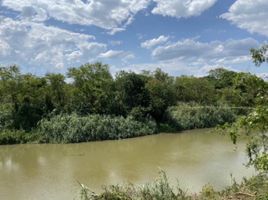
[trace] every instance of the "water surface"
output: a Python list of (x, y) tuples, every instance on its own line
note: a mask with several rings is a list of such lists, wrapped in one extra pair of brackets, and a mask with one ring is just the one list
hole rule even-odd
[(63, 145), (28, 145), (0, 146), (0, 199), (15, 200), (51, 200), (62, 199), (71, 200), (76, 197), (79, 190), (78, 181), (85, 184), (95, 191), (99, 191), (102, 185), (113, 184), (120, 184), (130, 182), (140, 185), (151, 181), (157, 178), (159, 170), (165, 170), (170, 179), (171, 183), (175, 184), (178, 178), (181, 187), (191, 192), (196, 192), (200, 190), (204, 184), (210, 183), (219, 189), (231, 184), (230, 173), (239, 181), (244, 176), (252, 176), (254, 171), (243, 166), (246, 162), (245, 147), (245, 141), (240, 142), (235, 149), (227, 136), (222, 136), (212, 132), (210, 129), (200, 130), (188, 131), (177, 134), (162, 134), (118, 141), (110, 141)]

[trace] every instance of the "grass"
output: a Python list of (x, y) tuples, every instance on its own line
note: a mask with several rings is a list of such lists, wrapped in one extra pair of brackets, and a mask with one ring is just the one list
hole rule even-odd
[(143, 122), (137, 121), (130, 117), (125, 118), (123, 117), (114, 117), (106, 115), (97, 115), (79, 116), (75, 114), (69, 115), (59, 115), (55, 116), (50, 119), (41, 120), (38, 126), (38, 131), (42, 136), (44, 138), (44, 142), (51, 143), (75, 143), (93, 141), (107, 140), (111, 140), (129, 138), (153, 134), (157, 132), (157, 127), (155, 122), (151, 121), (145, 121)]
[(234, 181), (232, 185), (228, 187), (221, 191), (217, 191), (210, 185), (205, 185), (201, 191), (197, 194), (188, 194), (184, 191), (178, 187), (174, 188), (170, 185), (167, 177), (165, 173), (161, 172), (159, 178), (154, 182), (141, 187), (131, 185), (123, 186), (119, 186), (117, 185), (106, 187), (102, 193), (98, 194), (92, 192), (85, 186), (81, 184), (81, 200), (268, 200), (268, 178), (267, 174), (260, 174), (256, 176), (249, 179), (245, 179), (239, 184)]

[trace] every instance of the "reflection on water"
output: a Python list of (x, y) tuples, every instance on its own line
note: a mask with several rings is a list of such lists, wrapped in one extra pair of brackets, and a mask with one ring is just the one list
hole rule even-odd
[(24, 200), (37, 199), (73, 199), (79, 190), (78, 181), (86, 184), (93, 190), (99, 191), (102, 185), (126, 183), (131, 182), (135, 184), (143, 184), (154, 180), (158, 175), (159, 170), (165, 170), (170, 178), (170, 181), (175, 184), (178, 178), (181, 187), (193, 192), (199, 191), (204, 184), (209, 183), (215, 185), (219, 189), (231, 183), (231, 174), (239, 180), (244, 176), (250, 176), (254, 173), (253, 169), (248, 169), (244, 167), (242, 163), (246, 163), (246, 156), (244, 152), (245, 146), (245, 142), (240, 142), (235, 150), (228, 137), (221, 136), (208, 130), (195, 130), (186, 132), (179, 134), (163, 134), (119, 141), (113, 141), (97, 142), (82, 144), (58, 145), (27, 145), (5, 146), (0, 146), (0, 199), (4, 199), (15, 200), (20, 199)]

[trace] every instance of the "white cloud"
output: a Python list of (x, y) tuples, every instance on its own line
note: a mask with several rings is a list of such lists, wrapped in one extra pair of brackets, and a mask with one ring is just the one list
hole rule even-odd
[(206, 43), (197, 41), (192, 39), (187, 39), (172, 43), (156, 48), (152, 51), (152, 57), (157, 60), (161, 61), (172, 60), (177, 60), (190, 63), (193, 65), (199, 66), (203, 64), (236, 64), (245, 62), (250, 60), (249, 53), (249, 48), (256, 47), (260, 44), (254, 39), (250, 38), (236, 40), (218, 41), (214, 41)]
[(240, 28), (248, 31), (251, 33), (258, 33), (263, 35), (268, 36), (268, 25), (267, 21), (268, 17), (268, 1), (266, 0), (237, 0), (229, 9), (229, 11), (221, 16), (223, 19), (227, 19)]
[(119, 50), (120, 51), (114, 50), (109, 50), (105, 52), (100, 54), (99, 56), (100, 58), (111, 59), (117, 58), (122, 60), (126, 60), (133, 59), (135, 57), (132, 53)]
[(147, 40), (142, 43), (141, 42), (141, 47), (145, 48), (150, 49), (154, 47), (162, 44), (168, 41), (169, 37), (167, 36), (162, 35), (157, 38), (154, 38), (150, 40)]
[[(103, 60), (110, 59), (109, 61), (116, 59), (122, 61), (123, 65), (129, 67), (124, 62), (135, 57), (131, 52), (119, 50), (109, 50), (106, 44), (95, 41), (95, 36), (77, 33), (50, 26), (46, 26), (44, 22), (51, 18), (71, 24), (77, 24), (86, 26), (91, 25), (97, 26), (106, 30), (111, 34), (125, 30), (128, 25), (132, 23), (136, 14), (140, 11), (148, 7), (150, 3), (154, 2), (156, 6), (152, 9), (152, 13), (176, 18), (197, 16), (214, 5), (217, 0), (59, 0), (55, 1), (51, 0), (0, 0), (0, 5), (19, 12), (20, 14), (15, 19), (0, 17), (0, 61), (4, 64), (10, 64), (10, 61), (14, 63), (32, 68), (36, 67), (44, 67), (43, 72), (55, 68), (61, 69), (64, 67), (76, 66), (86, 62), (93, 62), (97, 59)], [(196, 39), (187, 39), (171, 43), (169, 36), (162, 35), (157, 38), (145, 41), (140, 44), (143, 48), (150, 49), (155, 63), (141, 64), (136, 67), (132, 64), (131, 69), (153, 69), (156, 67), (161, 67), (172, 73), (184, 72), (187, 74), (201, 74), (206, 67), (225, 66), (245, 63), (250, 60), (248, 48), (259, 46), (258, 42), (251, 38), (236, 40), (201, 42)], [(265, 0), (258, 0), (254, 1), (246, 0), (237, 0), (230, 9), (229, 12), (222, 15), (223, 18), (231, 21), (241, 28), (247, 29), (251, 32), (257, 32), (264, 35), (268, 35), (268, 26), (265, 20), (268, 16), (266, 11), (268, 2)], [(120, 45), (122, 41), (109, 41), (109, 45)], [(144, 40), (144, 36), (140, 34), (140, 40)]]
[(10, 50), (11, 50), (9, 44), (5, 41), (0, 38), (0, 55), (4, 55), (4, 56), (9, 54)]
[(245, 67), (240, 67), (244, 66), (248, 67), (251, 63), (251, 59), (249, 55), (249, 50), (250, 48), (259, 46), (259, 42), (252, 38), (246, 38), (244, 39), (234, 40), (232, 39), (224, 41), (201, 42), (196, 39), (187, 39), (181, 40), (174, 42), (169, 41), (164, 45), (151, 49), (151, 53), (154, 63), (148, 63), (136, 65), (131, 65), (127, 68), (131, 69), (133, 67), (137, 71), (141, 71), (142, 69), (153, 70), (159, 67), (165, 71), (171, 74), (176, 75), (188, 75), (203, 76), (207, 74), (209, 70), (214, 69), (219, 67), (223, 67), (230, 70), (237, 71), (237, 69), (245, 69)]
[(206, 10), (213, 6), (216, 2), (218, 0), (152, 0), (157, 4), (155, 8), (153, 8), (152, 12), (153, 14), (157, 14), (165, 16), (175, 17), (179, 18), (183, 17), (185, 18), (193, 16), (197, 16), (201, 14)]
[(223, 68), (234, 71), (239, 71), (235, 69), (226, 65), (206, 65), (194, 66), (190, 64), (192, 63), (184, 63), (183, 61), (175, 60), (170, 60), (166, 61), (161, 61), (153, 63), (130, 64), (122, 66), (119, 68), (116, 66), (111, 66), (111, 69), (114, 75), (117, 72), (122, 70), (127, 71), (133, 71), (137, 73), (141, 73), (145, 70), (153, 71), (159, 68), (164, 71), (172, 75), (178, 76), (181, 75), (185, 75), (201, 77), (207, 75), (210, 70), (218, 68)]
[(50, 0), (3, 0), (1, 5), (13, 10), (20, 12), (20, 17), (26, 19), (37, 22), (45, 21), (51, 18), (71, 24), (77, 24), (86, 26), (93, 25), (108, 30), (108, 33), (113, 35), (118, 32), (125, 30), (128, 25), (132, 23), (136, 14), (141, 11), (146, 9), (154, 1), (156, 4), (152, 11), (153, 14), (159, 14), (165, 16), (178, 17), (176, 18), (185, 17), (197, 16), (215, 4), (216, 0), (138, 0), (56, 0), (58, 1)]
[(258, 73), (257, 76), (267, 81), (268, 81), (268, 73)]
[(8, 7), (10, 9), (21, 12), (22, 17), (29, 18), (34, 21), (44, 21), (49, 18), (51, 18), (72, 24), (89, 25), (94, 25), (104, 29), (109, 30), (111, 34), (124, 30), (128, 24), (132, 22), (135, 15), (140, 11), (146, 8), (151, 0), (108, 0), (104, 1), (96, 0), (88, 0), (84, 1), (80, 0), (56, 0), (58, 1), (50, 0), (2, 0), (2, 6)]
[(95, 36), (76, 33), (71, 32), (57, 28), (48, 26), (38, 23), (20, 20), (14, 20), (10, 18), (0, 18), (0, 44), (1, 48), (0, 53), (0, 59), (3, 64), (10, 64), (10, 62), (25, 66), (32, 68), (44, 67), (47, 71), (54, 68), (60, 69), (64, 66), (68, 67), (86, 62), (90, 62), (97, 58), (100, 53), (107, 51), (106, 44), (94, 42)]

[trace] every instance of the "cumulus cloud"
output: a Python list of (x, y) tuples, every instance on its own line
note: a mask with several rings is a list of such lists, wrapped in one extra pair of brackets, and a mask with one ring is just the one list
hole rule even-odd
[(228, 12), (221, 15), (222, 18), (230, 21), (237, 26), (242, 29), (244, 29), (250, 32), (251, 33), (258, 33), (263, 35), (268, 36), (268, 25), (267, 21), (268, 15), (267, 9), (268, 11), (268, 1), (266, 0), (238, 0), (230, 7)]
[[(77, 24), (85, 26), (94, 25), (106, 30), (111, 34), (125, 30), (128, 25), (132, 23), (136, 14), (144, 9), (146, 9), (150, 3), (154, 2), (151, 13), (155, 14), (179, 18), (183, 17), (186, 18), (193, 16), (197, 16), (214, 5), (217, 0), (99, 0), (60, 0), (56, 1), (50, 0), (0, 0), (0, 5), (12, 10), (14, 18), (0, 17), (0, 59), (3, 64), (17, 63), (29, 67), (45, 67), (44, 71), (53, 67), (60, 69), (71, 66), (76, 66), (86, 62), (93, 62), (97, 59), (118, 59), (125, 61), (135, 57), (130, 51), (112, 50), (108, 49), (107, 45), (101, 42), (97, 42), (94, 36), (85, 34), (77, 33), (59, 28), (45, 25), (49, 23), (49, 18), (71, 24)], [(188, 72), (194, 69), (199, 69), (203, 66), (218, 66), (249, 62), (248, 48), (259, 46), (258, 42), (251, 38), (235, 40), (204, 42), (200, 42), (195, 39), (188, 39), (175, 42), (171, 42), (168, 36), (161, 35), (157, 38), (145, 41), (140, 44), (142, 47), (150, 50), (155, 63), (148, 64), (145, 66), (167, 68), (172, 71), (178, 69)], [(247, 29), (251, 32), (256, 32), (264, 35), (268, 35), (268, 28), (265, 22), (267, 15), (267, 0), (257, 0), (253, 2), (249, 0), (237, 0), (231, 7), (228, 12), (220, 17), (229, 20), (241, 28)], [(110, 41), (110, 46), (120, 45), (122, 41)], [(9, 15), (1, 12), (0, 15)], [(145, 65), (139, 65), (144, 69)]]
[(51, 18), (72, 24), (89, 25), (94, 25), (104, 29), (109, 30), (111, 34), (124, 30), (128, 24), (132, 22), (135, 15), (140, 11), (146, 8), (151, 0), (111, 0), (107, 1), (93, 0), (60, 0), (56, 1), (52, 0), (22, 0), (2, 0), (2, 5), (10, 9), (21, 12), (21, 16), (26, 18), (30, 18), (34, 21), (44, 21)]
[(157, 38), (154, 38), (150, 40), (147, 40), (142, 43), (141, 42), (141, 47), (144, 48), (150, 49), (154, 47), (162, 44), (168, 41), (169, 37), (167, 36), (162, 35)]
[(201, 14), (206, 10), (214, 5), (217, 1), (218, 0), (164, 0), (166, 1), (160, 0), (154, 0), (155, 3), (156, 1), (156, 6), (152, 11), (153, 14), (157, 14), (165, 16), (175, 17), (179, 18), (183, 17), (185, 18), (193, 16), (197, 16)]
[(256, 47), (260, 44), (255, 39), (249, 38), (237, 40), (218, 41), (214, 41), (206, 43), (197, 41), (193, 39), (188, 39), (182, 40), (162, 46), (155, 48), (152, 52), (152, 57), (157, 60), (163, 61), (176, 59), (182, 61), (186, 62), (190, 62), (194, 65), (207, 64), (227, 64), (225, 63), (231, 64), (231, 63), (235, 64), (244, 62), (249, 60), (249, 48)]
[(107, 1), (93, 0), (60, 0), (56, 1), (52, 0), (2, 0), (2, 6), (3, 6), (12, 10), (20, 12), (20, 17), (28, 19), (38, 22), (45, 21), (51, 18), (72, 24), (86, 25), (84, 26), (93, 25), (108, 30), (108, 33), (113, 34), (125, 30), (128, 25), (132, 23), (136, 14), (142, 10), (146, 9), (152, 2), (156, 3), (152, 11), (153, 14), (157, 14), (165, 16), (178, 17), (176, 18), (185, 17), (197, 16), (215, 4), (216, 0), (138, 0), (111, 0)]
[(107, 50), (106, 44), (100, 43), (94, 41), (95, 37), (94, 36), (76, 33), (71, 32), (57, 28), (48, 26), (38, 23), (20, 20), (14, 20), (10, 18), (2, 18), (0, 20), (0, 58), (2, 63), (6, 64), (10, 64), (10, 61), (26, 66), (33, 67), (37, 67), (41, 66), (51, 70), (54, 67), (59, 68), (63, 68), (63, 66), (70, 66), (80, 64), (80, 63), (93, 61), (99, 54)]

